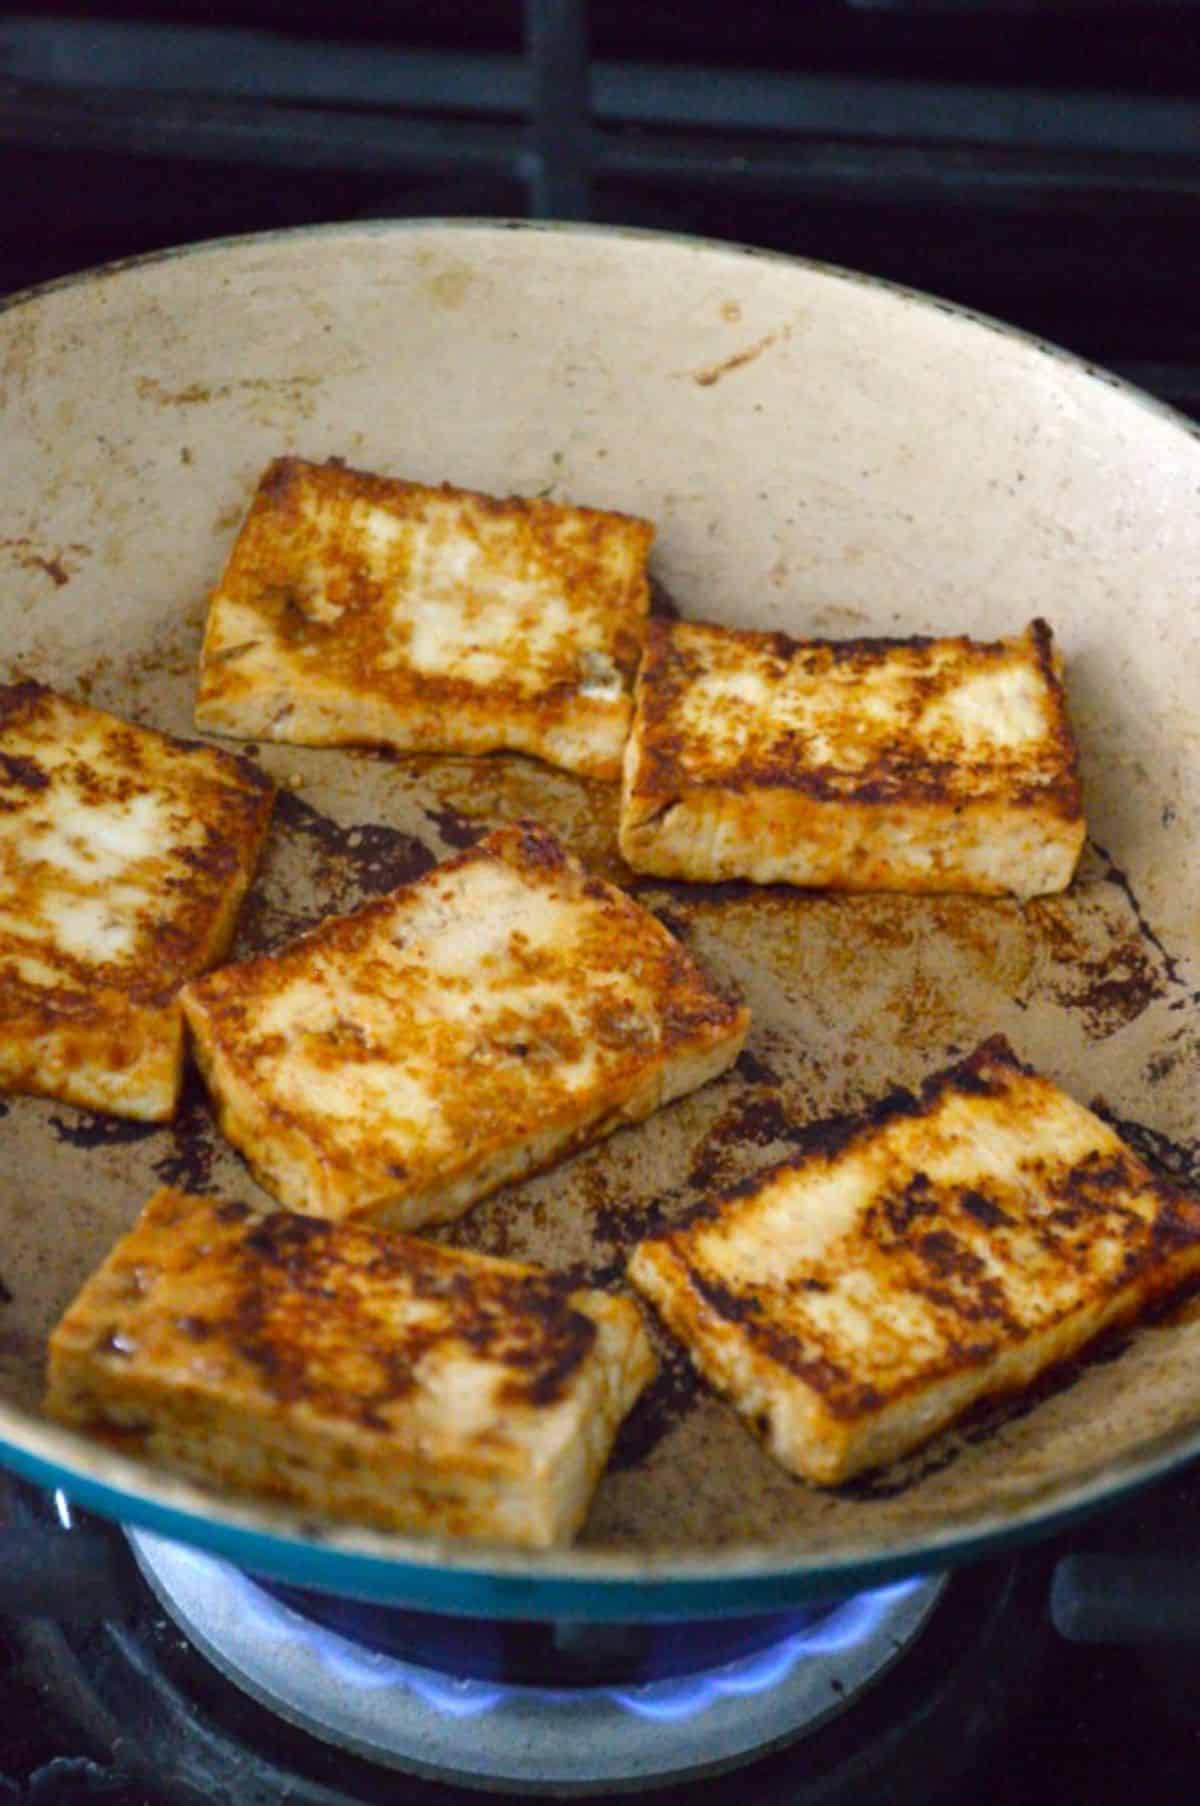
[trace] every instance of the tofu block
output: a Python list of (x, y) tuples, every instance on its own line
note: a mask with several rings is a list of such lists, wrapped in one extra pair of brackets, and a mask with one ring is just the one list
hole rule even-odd
[(376, 744), (403, 752), (479, 754), (513, 749), (585, 775), (616, 780), (632, 711), (632, 692), (649, 601), (645, 564), (654, 529), (640, 519), (540, 499), (496, 498), (448, 486), (435, 487), (282, 457), (266, 470), (211, 602), (201, 661), (196, 724), (216, 733), (313, 745)]
[(630, 1299), (571, 1287), (537, 1267), (465, 1253), (402, 1236), (281, 1213), (259, 1216), (240, 1204), (161, 1190), (73, 1301), (51, 1337), (46, 1411), (53, 1417), (213, 1486), (297, 1505), (326, 1517), (396, 1530), (543, 1547), (568, 1541), (581, 1525), (618, 1427), (656, 1367), (637, 1307)]
[(587, 873), (545, 828), (524, 821), (497, 829), (475, 846), (350, 916), (329, 919), (279, 954), (225, 967), (185, 989), (182, 1001), (221, 1126), (269, 1193), (296, 1210), (333, 1220), (370, 1214), (399, 1229), (449, 1221), (501, 1184), (531, 1173), (704, 1083), (734, 1062), (746, 1036), (749, 1012), (721, 996), (665, 928), (631, 899)]
[(249, 761), (135, 726), (31, 681), (0, 686), (0, 1089), (37, 1093), (124, 1116), (154, 1121), (173, 1115), (181, 1080), (185, 1032), (177, 992), (227, 950), (240, 904), (253, 874), (275, 795), (271, 782)]
[(1110, 1326), (1127, 1322), (1200, 1273), (1200, 1201), (1154, 1175), (1100, 1119), (1018, 1061), (1002, 1038), (993, 1038), (962, 1063), (928, 1079), (918, 1098), (899, 1092), (856, 1121), (827, 1125), (798, 1156), (748, 1178), (686, 1225), (637, 1247), (628, 1274), (688, 1349), (698, 1370), (732, 1403), (782, 1466), (813, 1482), (833, 1484), (912, 1451), (983, 1396), (1017, 1391), (1076, 1354)]
[(1023, 898), (1066, 888), (1085, 838), (1078, 766), (1051, 629), (1036, 620), (1019, 636), (986, 643), (963, 638), (797, 642), (784, 635), (652, 620), (636, 692), (634, 725), (625, 752), (620, 825), (620, 851), (636, 872), (695, 881), (736, 879), (851, 890), (1010, 893)]

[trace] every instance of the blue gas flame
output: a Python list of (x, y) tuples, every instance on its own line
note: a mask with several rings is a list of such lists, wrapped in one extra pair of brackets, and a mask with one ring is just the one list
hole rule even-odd
[[(838, 1654), (869, 1638), (892, 1606), (924, 1583), (920, 1577), (858, 1594), (836, 1606), (816, 1623), (790, 1633), (766, 1649), (699, 1674), (624, 1687), (599, 1687), (589, 1690), (591, 1698), (604, 1697), (620, 1709), (643, 1718), (665, 1722), (684, 1722), (725, 1697), (758, 1694), (784, 1682), (798, 1663), (811, 1656)], [(454, 1677), (356, 1645), (339, 1634), (312, 1623), (238, 1573), (233, 1576), (247, 1612), (253, 1614), (261, 1630), (276, 1640), (304, 1645), (321, 1660), (331, 1678), (346, 1686), (366, 1690), (401, 1687), (441, 1714), (458, 1718), (481, 1717), (513, 1699), (552, 1709), (579, 1702), (581, 1689), (563, 1690)]]

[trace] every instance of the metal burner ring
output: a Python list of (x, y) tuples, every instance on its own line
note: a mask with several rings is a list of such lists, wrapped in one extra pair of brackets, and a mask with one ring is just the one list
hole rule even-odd
[(565, 1691), (462, 1680), (359, 1647), (293, 1612), (230, 1564), (141, 1530), (128, 1536), (147, 1583), (190, 1640), (224, 1675), (261, 1704), (317, 1739), (388, 1767), (429, 1779), (496, 1792), (585, 1794), (599, 1787), (633, 1792), (710, 1775), (752, 1760), (822, 1727), (880, 1677), (919, 1635), (946, 1584), (943, 1577), (907, 1581), (855, 1596), (818, 1623), (751, 1657), (685, 1680)]

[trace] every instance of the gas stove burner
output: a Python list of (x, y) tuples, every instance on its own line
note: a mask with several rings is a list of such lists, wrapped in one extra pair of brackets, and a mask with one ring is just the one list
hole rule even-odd
[(556, 1689), (649, 1682), (698, 1674), (771, 1649), (829, 1616), (841, 1601), (817, 1603), (766, 1616), (625, 1624), (521, 1621), (456, 1617), (363, 1602), (263, 1581), (262, 1589), (312, 1623), (337, 1633), (356, 1645), (455, 1676)]
[[(227, 1563), (139, 1530), (128, 1532), (140, 1568), (159, 1600), (196, 1648), (243, 1691), (310, 1735), (390, 1768), (462, 1786), (526, 1794), (584, 1794), (602, 1788), (630, 1791), (664, 1786), (730, 1769), (813, 1732), (858, 1698), (919, 1637), (945, 1585), (943, 1577), (911, 1580), (859, 1594), (835, 1606), (781, 1619), (774, 1640), (696, 1673), (587, 1686), (537, 1686), (456, 1674), (361, 1644), (307, 1616)], [(560, 1641), (568, 1648), (579, 1627), (559, 1627)]]

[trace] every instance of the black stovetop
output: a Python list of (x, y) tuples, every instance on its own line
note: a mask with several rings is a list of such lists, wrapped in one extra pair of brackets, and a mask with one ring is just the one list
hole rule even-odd
[[(57, 0), (0, 14), (0, 293), (112, 259), (173, 244), (267, 228), (383, 216), (552, 214), (681, 230), (786, 250), (891, 278), (962, 302), (1055, 340), (1196, 412), (1200, 401), (1200, 0), (813, 0), (788, 8), (763, 0), (454, 0), (435, 8), (409, 0), (204, 5), (188, 0)], [(592, 94), (594, 133), (581, 132), (578, 96)]]
[[(599, 134), (586, 188), (536, 179), (537, 159), (579, 156), (578, 136), (552, 88), (579, 79), (579, 55), (558, 29), (578, 8), (563, 0), (487, 0), (435, 8), (414, 4), (65, 3), (0, 12), (0, 294), (107, 260), (227, 233), (387, 215), (519, 214), (573, 194), (576, 215), (726, 237), (841, 263), (945, 295), (1054, 339), (1200, 415), (1200, 5), (1076, 0), (812, 0), (791, 9), (756, 0), (702, 8), (679, 0), (596, 0), (589, 9)], [(999, 1806), (1082, 1799), (1166, 1806), (1193, 1797), (1200, 1744), (1200, 1635), (1151, 1650), (1070, 1644), (1055, 1633), (1047, 1605), (1055, 1562), (1075, 1548), (1146, 1556), (1174, 1546), (1199, 1516), (1200, 1485), (1175, 1482), (1047, 1548), (965, 1573), (914, 1653), (815, 1748), (775, 1757), (707, 1790), (713, 1806), (796, 1806), (854, 1796), (877, 1803), (985, 1798)], [(275, 1801), (296, 1746), (189, 1649), (146, 1592), (124, 1622), (72, 1627), (0, 1619), (0, 1803), (166, 1806), (167, 1800)], [(353, 1762), (304, 1750), (312, 1786), (362, 1785), (356, 1798), (460, 1806), (450, 1789), (360, 1775)], [(1190, 1634), (1187, 1564), (1149, 1602), (1150, 1615)], [(520, 119), (538, 84), (522, 48), (538, 27), (548, 89), (531, 139)], [(157, 1751), (178, 1782), (171, 1793), (130, 1777)], [(198, 1733), (206, 1752), (189, 1795), (183, 1748)]]
[[(1192, 1557), (1200, 1552), (1200, 1475), (1193, 1472), (1037, 1548), (974, 1565), (955, 1575), (917, 1642), (858, 1704), (799, 1744), (686, 1792), (694, 1806), (938, 1806), (984, 1797), (995, 1806), (1030, 1806), (1076, 1800), (1167, 1806), (1191, 1797), (1200, 1732), (1200, 1590), (1190, 1584)], [(112, 1551), (118, 1612), (106, 1623), (0, 1619), (0, 1799), (49, 1806), (102, 1798), (118, 1806), (260, 1806), (285, 1798), (295, 1806), (468, 1806), (482, 1795), (385, 1772), (311, 1742), (247, 1699), (191, 1648), (137, 1576), (119, 1531), (75, 1513), (73, 1535), (95, 1536)], [(1143, 1557), (1147, 1551), (1181, 1562), (1172, 1572), (1152, 1575), (1139, 1631), (1160, 1637), (1143, 1647), (1091, 1646), (1065, 1640), (1055, 1627), (1050, 1595), (1064, 1558)], [(4, 1530), (53, 1523), (56, 1508), (47, 1496), (13, 1482), (1, 1482)], [(680, 1806), (682, 1790), (641, 1794), (650, 1806)], [(1124, 1600), (1126, 1627), (1140, 1618), (1137, 1603)], [(1194, 1626), (1188, 1594), (1198, 1595)]]

